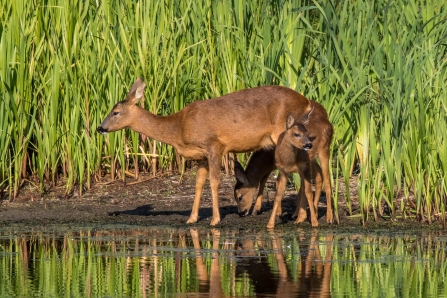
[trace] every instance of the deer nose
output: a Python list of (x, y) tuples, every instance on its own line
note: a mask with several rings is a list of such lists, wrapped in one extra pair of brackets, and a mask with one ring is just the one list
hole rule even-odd
[(246, 210), (239, 212), (239, 214), (240, 217), (245, 217), (247, 214), (248, 213), (247, 210)]
[(102, 126), (98, 126), (97, 128), (97, 132), (100, 132), (98, 133), (104, 134), (108, 132), (108, 130), (103, 128)]
[(308, 142), (310, 143), (307, 143), (302, 147), (306, 150), (310, 150), (312, 147), (312, 143)]

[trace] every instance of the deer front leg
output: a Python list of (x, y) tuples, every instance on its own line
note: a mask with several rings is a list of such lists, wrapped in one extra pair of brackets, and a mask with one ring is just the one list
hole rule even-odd
[[(257, 199), (253, 209), (252, 214), (257, 215), (261, 213), (262, 206), (262, 202), (263, 194), (266, 182), (270, 174), (270, 173), (263, 177), (260, 183)], [(280, 209), (279, 211), (281, 211)]]
[(307, 217), (306, 209), (307, 207), (307, 201), (305, 197), (304, 190), (305, 186), (304, 185), (304, 179), (305, 178), (301, 177), (300, 188), (297, 197), (296, 204), (296, 208), (292, 218), (296, 218), (295, 224), (296, 223), (300, 223), (305, 221)]
[(278, 209), (279, 207), (280, 209), (281, 205), (282, 198), (284, 194), (287, 180), (287, 175), (283, 174), (285, 173), (280, 172), (277, 179), (277, 187), (275, 199), (273, 208), (267, 227), (269, 229), (273, 229), (275, 225), (275, 222)]
[(208, 160), (210, 176), (210, 183), (212, 195), (212, 213), (213, 211), (212, 219), (210, 225), (214, 226), (220, 223), (221, 219), (220, 218), (219, 206), (218, 195), (218, 189), (220, 181), (220, 172), (221, 154), (211, 154)]
[(200, 203), (201, 196), (204, 184), (205, 184), (208, 171), (208, 162), (205, 160), (200, 160), (198, 163), (198, 168), (196, 178), (196, 188), (194, 201), (191, 214), (187, 222), (188, 224), (192, 223), (196, 223), (198, 220), (198, 214)]
[(308, 205), (310, 210), (311, 222), (312, 227), (317, 227), (318, 225), (318, 221), (316, 211), (314, 207), (313, 196), (311, 185), (311, 177), (306, 175), (304, 181), (304, 192), (307, 199)]

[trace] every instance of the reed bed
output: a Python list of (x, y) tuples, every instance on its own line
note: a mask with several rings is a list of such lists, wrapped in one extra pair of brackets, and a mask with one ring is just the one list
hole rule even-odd
[[(260, 85), (278, 84), (290, 87), (325, 105), (335, 129), (332, 151), (332, 167), (336, 207), (339, 200), (346, 200), (350, 214), (355, 200), (359, 202), (362, 219), (388, 217), (418, 218), (429, 222), (439, 219), (445, 222), (447, 186), (447, 141), (446, 72), (447, 4), (441, 0), (418, 1), (272, 1), (240, 2), (204, 0), (196, 1), (68, 1), (52, 0), (14, 1), (0, 0), (0, 195), (14, 200), (24, 183), (28, 183), (43, 193), (51, 186), (64, 184), (68, 195), (77, 187), (81, 194), (106, 172), (114, 179), (126, 179), (126, 175), (138, 176), (140, 172), (156, 172), (182, 169), (182, 161), (170, 147), (130, 131), (117, 132), (104, 137), (97, 134), (95, 129), (114, 104), (123, 98), (136, 77), (143, 76), (147, 84), (143, 107), (161, 116), (174, 113), (189, 103)], [(354, 197), (342, 186), (354, 183), (358, 189)]]

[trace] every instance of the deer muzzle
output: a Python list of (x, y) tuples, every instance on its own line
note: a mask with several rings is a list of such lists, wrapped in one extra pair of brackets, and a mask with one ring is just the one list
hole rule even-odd
[(311, 149), (312, 147), (312, 143), (308, 142), (310, 143), (306, 143), (303, 147), (303, 149), (307, 151)]
[(97, 132), (101, 133), (99, 134), (104, 134), (108, 133), (108, 129), (106, 129), (101, 126), (100, 125), (97, 129)]
[(239, 215), (240, 217), (244, 217), (248, 215), (248, 210), (244, 210), (244, 211), (239, 212)]

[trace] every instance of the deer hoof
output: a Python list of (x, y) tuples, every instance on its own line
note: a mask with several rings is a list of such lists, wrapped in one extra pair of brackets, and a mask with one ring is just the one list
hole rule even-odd
[(211, 226), (215, 226), (219, 224), (220, 223), (220, 219), (212, 219), (210, 224)]
[(187, 221), (186, 223), (189, 224), (195, 223), (199, 220), (198, 219), (197, 217), (190, 217)]

